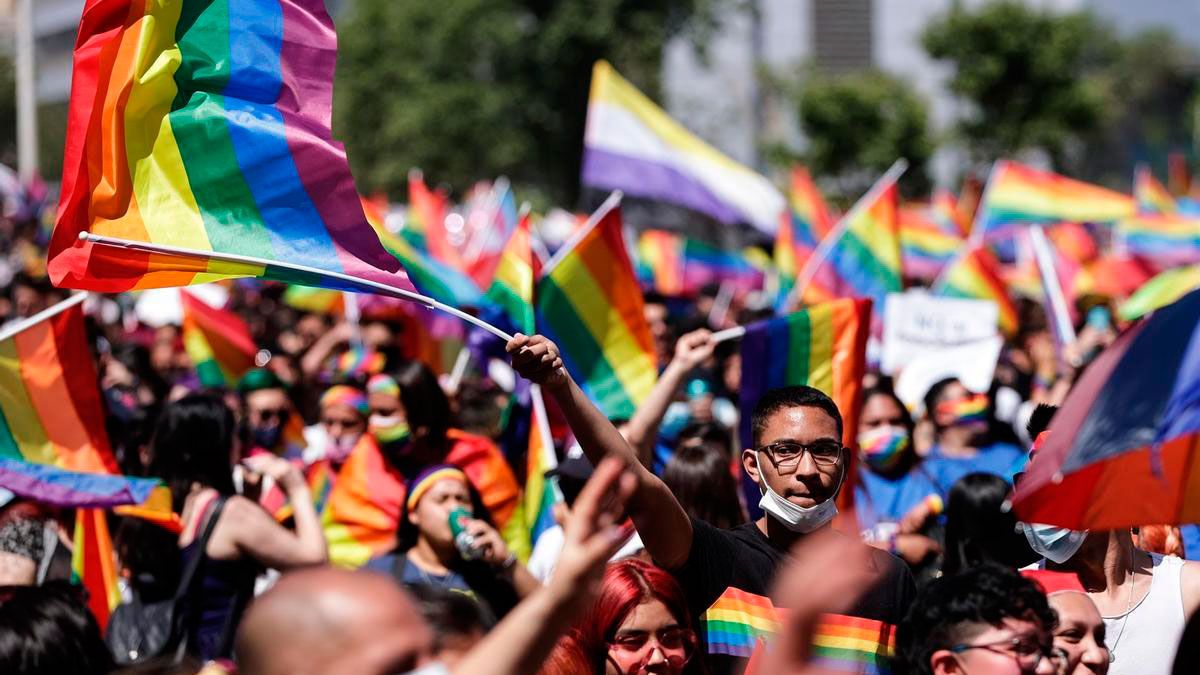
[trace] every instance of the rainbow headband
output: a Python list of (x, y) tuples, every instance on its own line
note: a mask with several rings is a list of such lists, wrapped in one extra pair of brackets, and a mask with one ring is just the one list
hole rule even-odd
[(975, 394), (971, 396), (957, 400), (945, 401), (937, 405), (937, 412), (944, 414), (951, 414), (958, 423), (966, 423), (987, 420), (988, 397), (983, 394)]
[(368, 381), (366, 387), (368, 394), (385, 394), (400, 398), (400, 388), (396, 380), (389, 375), (383, 374), (378, 374), (371, 377)]
[(463, 471), (455, 466), (443, 464), (430, 467), (413, 479), (410, 485), (406, 506), (407, 510), (412, 511), (423, 496), (433, 485), (444, 479), (451, 479), (459, 481), (468, 486), (469, 482)]
[(322, 409), (335, 405), (344, 405), (354, 410), (366, 418), (369, 412), (369, 408), (366, 396), (358, 389), (345, 385), (336, 385), (329, 388), (320, 398), (319, 405)]
[(382, 370), (385, 364), (385, 356), (378, 352), (360, 347), (351, 349), (343, 353), (337, 360), (335, 366), (335, 373), (342, 377), (353, 377), (363, 375), (370, 375), (378, 373)]

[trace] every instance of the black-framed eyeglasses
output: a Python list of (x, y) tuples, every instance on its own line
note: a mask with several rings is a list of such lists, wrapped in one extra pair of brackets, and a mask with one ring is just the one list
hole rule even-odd
[(779, 441), (764, 446), (758, 449), (768, 456), (781, 475), (787, 475), (795, 471), (799, 464), (803, 455), (807, 452), (812, 458), (816, 465), (826, 467), (836, 465), (841, 458), (843, 447), (840, 442), (826, 439), (807, 444), (789, 440)]
[(990, 643), (976, 644), (959, 644), (951, 647), (950, 651), (954, 653), (962, 653), (969, 650), (981, 649), (1013, 658), (1023, 670), (1030, 672), (1035, 670), (1043, 659), (1047, 659), (1058, 670), (1066, 666), (1068, 661), (1067, 653), (1059, 648), (1054, 647), (1052, 643), (1043, 643), (1029, 637), (1015, 637), (1010, 639)]

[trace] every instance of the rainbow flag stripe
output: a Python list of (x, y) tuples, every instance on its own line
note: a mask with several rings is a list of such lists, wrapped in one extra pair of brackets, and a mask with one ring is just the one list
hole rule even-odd
[(664, 295), (674, 297), (683, 295), (684, 259), (682, 236), (661, 230), (645, 230), (639, 237), (637, 245), (637, 276), (646, 287), (651, 288)]
[[(115, 292), (139, 288), (186, 285), (231, 276), (257, 276), (323, 286), (322, 277), (261, 264), (217, 262), (202, 253), (234, 254), (399, 284), (398, 264), (379, 243), (363, 216), (342, 146), (333, 140), (330, 130), (336, 35), (323, 2), (316, 0), (88, 0), (83, 11), (76, 44), (60, 205), (49, 252), (49, 273), (55, 285)], [(152, 254), (80, 241), (77, 236), (82, 232), (182, 248), (202, 255)]]
[(500, 309), (510, 329), (532, 335), (535, 326), (533, 301), (536, 260), (532, 251), (532, 239), (528, 214), (520, 217), (499, 258), (492, 281), (485, 296), (487, 303)]
[(1161, 267), (1170, 267), (1189, 264), (1200, 263), (1200, 216), (1194, 217), (1179, 215), (1142, 215), (1120, 221), (1116, 226), (1114, 236), (1117, 250), (1154, 261)]
[(434, 191), (428, 188), (420, 171), (413, 170), (408, 176), (409, 198), (409, 208), (407, 212), (404, 227), (399, 233), (419, 251), (427, 253), (431, 257), (455, 269), (463, 269), (458, 250), (449, 243), (444, 223), (448, 208), (448, 197), (441, 189)]
[(1134, 215), (1135, 203), (1131, 196), (1073, 179), (1051, 172), (1040, 171), (1015, 162), (1002, 160), (997, 162), (989, 178), (977, 216), (975, 236), (988, 236), (1000, 230), (1006, 225), (1018, 223), (1039, 223), (1076, 222), (1109, 223)]
[(422, 293), (447, 304), (459, 306), (478, 306), (482, 299), (482, 294), (471, 278), (461, 271), (420, 250), (405, 237), (393, 233), (385, 226), (386, 206), (377, 202), (363, 199), (361, 203), (367, 221), (386, 250), (402, 264), (413, 286)]
[(0, 457), (56, 466), (71, 471), (98, 473), (118, 473), (117, 463), (109, 446), (97, 376), (87, 338), (82, 309), (77, 301), (74, 305), (0, 342)]
[(779, 215), (786, 207), (783, 196), (768, 179), (727, 157), (692, 134), (623, 78), (606, 61), (598, 61), (593, 69), (584, 142), (581, 182), (584, 186), (604, 190), (620, 190), (630, 196), (669, 204), (702, 214), (724, 224), (748, 223), (768, 235), (775, 234)]
[(994, 256), (986, 247), (976, 247), (965, 252), (947, 267), (941, 279), (938, 294), (949, 297), (988, 300), (996, 303), (999, 310), (999, 327), (1006, 335), (1013, 336), (1017, 328), (1017, 312), (1016, 307), (1000, 274), (999, 265)]
[(344, 296), (342, 292), (333, 290), (295, 285), (290, 285), (285, 289), (282, 299), (285, 304), (296, 309), (315, 313), (338, 316), (344, 315), (345, 307)]
[(886, 622), (836, 614), (824, 614), (821, 618), (814, 633), (812, 654), (814, 665), (837, 672), (888, 675), (892, 670), (891, 666), (895, 653), (896, 627)]
[(1135, 171), (1134, 193), (1138, 214), (1150, 214), (1169, 215), (1178, 212), (1178, 207), (1174, 198), (1164, 185), (1155, 178), (1152, 172), (1144, 165), (1139, 165)]
[(182, 337), (185, 349), (195, 368), (201, 383), (204, 387), (227, 388), (234, 387), (244, 374), (254, 366), (257, 347), (245, 322), (235, 313), (212, 307), (186, 291), (180, 290), (183, 310)]
[(560, 347), (567, 368), (585, 391), (610, 418), (629, 418), (655, 385), (657, 371), (652, 339), (644, 315), (642, 297), (622, 238), (620, 210), (614, 207), (568, 251), (559, 253), (549, 264), (537, 287), (537, 326)]
[(882, 312), (887, 293), (903, 291), (902, 277), (897, 184), (893, 181), (883, 188), (872, 202), (864, 205), (855, 216), (842, 237), (830, 252), (829, 261), (853, 295), (874, 299), (877, 311)]
[(104, 510), (79, 508), (76, 513), (71, 569), (73, 582), (82, 585), (88, 592), (88, 605), (103, 632), (112, 613), (121, 601), (113, 547)]
[(557, 458), (539, 389), (533, 389), (531, 395), (538, 398), (531, 407), (529, 442), (526, 458), (526, 479), (523, 496), (522, 511), (531, 544), (535, 544), (542, 533), (554, 526), (553, 506), (563, 500), (554, 477), (545, 477), (546, 472), (557, 466)]
[(1130, 321), (1140, 318), (1161, 307), (1171, 304), (1193, 290), (1200, 287), (1200, 265), (1191, 265), (1167, 270), (1152, 278), (1135, 291), (1119, 308), (1118, 313), (1123, 320)]
[(749, 593), (730, 586), (702, 615), (701, 624), (709, 653), (748, 657), (752, 654), (760, 638), (770, 638), (779, 632), (781, 625), (778, 613), (769, 598)]
[[(781, 306), (790, 294), (800, 271), (820, 242), (829, 232), (833, 224), (823, 197), (805, 167), (797, 166), (791, 170), (788, 197), (789, 209), (781, 214), (774, 247), (774, 262), (779, 275), (779, 294), (777, 305)], [(832, 270), (823, 266), (805, 291), (803, 301), (813, 303), (833, 299), (838, 282)]]
[(730, 283), (737, 290), (748, 292), (762, 288), (764, 277), (763, 271), (759, 269), (748, 260), (742, 252), (723, 250), (699, 240), (687, 238), (684, 241), (684, 271), (683, 286), (685, 293), (698, 293), (705, 285)]
[(67, 471), (47, 464), (36, 464), (19, 460), (0, 457), (0, 487), (9, 491), (20, 497), (53, 506), (64, 508), (108, 508), (118, 506), (144, 503), (158, 484), (156, 479), (136, 478), (108, 474)]
[(933, 205), (909, 204), (901, 207), (899, 212), (901, 252), (904, 276), (928, 280), (934, 280), (945, 265), (952, 261), (964, 242), (963, 236), (947, 231), (944, 220), (938, 220)]

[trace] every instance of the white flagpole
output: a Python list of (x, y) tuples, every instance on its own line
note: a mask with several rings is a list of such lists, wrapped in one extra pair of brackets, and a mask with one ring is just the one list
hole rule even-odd
[(1033, 250), (1047, 298), (1051, 306), (1047, 309), (1048, 313), (1052, 312), (1061, 344), (1065, 346), (1075, 341), (1076, 337), (1066, 304), (1064, 293), (1060, 285), (1049, 243), (1041, 225), (1032, 225), (1029, 230)]
[(0, 341), (6, 340), (70, 308), (83, 302), (90, 294), (85, 291), (74, 294), (70, 297), (34, 315), (14, 323), (0, 332)]
[(624, 193), (615, 190), (575, 233), (563, 244), (543, 267), (542, 276), (548, 276), (553, 269), (574, 249), (576, 245), (594, 229), (605, 215), (620, 204)]
[(711, 338), (714, 344), (720, 343), (729, 340), (741, 338), (745, 335), (747, 329), (743, 326), (737, 326), (731, 328), (716, 332), (711, 335)]

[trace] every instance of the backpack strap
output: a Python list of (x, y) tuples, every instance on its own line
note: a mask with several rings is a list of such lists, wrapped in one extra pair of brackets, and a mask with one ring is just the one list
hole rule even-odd
[(195, 542), (196, 549), (186, 563), (173, 599), (172, 623), (170, 635), (163, 649), (163, 655), (168, 655), (174, 658), (176, 663), (181, 662), (186, 653), (188, 644), (188, 629), (198, 615), (197, 603), (193, 602), (188, 606), (187, 617), (182, 610), (184, 602), (192, 595), (198, 578), (197, 573), (202, 563), (207, 557), (206, 549), (226, 501), (225, 496), (219, 496), (210, 505), (201, 535)]

